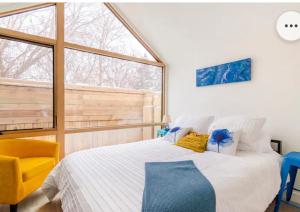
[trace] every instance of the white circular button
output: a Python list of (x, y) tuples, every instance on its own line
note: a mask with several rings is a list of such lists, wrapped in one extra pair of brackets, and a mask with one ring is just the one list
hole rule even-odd
[(279, 34), (282, 39), (289, 41), (295, 41), (299, 39), (300, 39), (300, 13), (298, 12), (293, 11), (289, 11), (284, 13), (278, 18), (276, 27)]

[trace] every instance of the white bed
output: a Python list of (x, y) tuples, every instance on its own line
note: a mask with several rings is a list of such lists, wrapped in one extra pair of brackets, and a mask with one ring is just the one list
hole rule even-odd
[(263, 212), (273, 200), (278, 192), (280, 184), (280, 156), (275, 152), (262, 154), (246, 152), (238, 152), (236, 156), (225, 155), (213, 152), (197, 153), (168, 143), (159, 139), (151, 140), (113, 146), (97, 148), (74, 153), (68, 156), (58, 164), (56, 168), (51, 172), (42, 187), (45, 194), (51, 199), (59, 192), (62, 204), (63, 211), (68, 212), (88, 212), (90, 211), (101, 212), (119, 211), (124, 212), (140, 212), (141, 210), (144, 185), (144, 163), (154, 161), (169, 161), (192, 160), (198, 168), (207, 178), (213, 186), (216, 194), (216, 204), (217, 212)]

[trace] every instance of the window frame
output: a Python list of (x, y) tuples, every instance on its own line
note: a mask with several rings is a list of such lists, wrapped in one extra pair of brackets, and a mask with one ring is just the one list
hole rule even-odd
[(52, 73), (53, 77), (52, 82), (52, 103), (53, 101), (52, 108), (52, 127), (40, 129), (38, 128), (26, 129), (10, 130), (0, 131), (0, 136), (4, 134), (18, 132), (23, 131), (27, 132), (32, 131), (40, 131), (55, 130), (56, 128), (56, 123), (55, 104), (55, 88), (54, 90), (55, 84), (55, 70), (54, 66), (55, 60), (54, 62), (55, 55), (54, 50), (54, 46), (52, 45), (43, 44), (32, 41), (25, 40), (17, 38), (6, 36), (1, 35), (1, 32), (0, 34), (0, 39), (22, 43), (25, 43), (31, 45), (39, 46), (51, 49), (52, 51), (52, 59), (53, 57), (52, 65), (53, 63), (52, 69)]
[(53, 122), (54, 128), (44, 129), (32, 129), (8, 131), (4, 131), (0, 134), (0, 138), (16, 138), (41, 136), (56, 135), (57, 142), (60, 143), (61, 157), (62, 159), (64, 156), (64, 146), (65, 134), (100, 131), (116, 129), (121, 129), (145, 127), (163, 126), (162, 122), (153, 123), (133, 124), (112, 126), (98, 127), (97, 128), (65, 129), (64, 116), (64, 102), (65, 98), (64, 93), (64, 49), (67, 48), (109, 57), (160, 67), (162, 72), (162, 84), (161, 107), (161, 115), (166, 114), (166, 78), (167, 72), (166, 65), (149, 45), (145, 41), (142, 37), (126, 20), (118, 11), (114, 5), (110, 3), (103, 3), (142, 45), (153, 57), (156, 61), (149, 60), (132, 56), (125, 55), (118, 53), (100, 49), (85, 46), (64, 41), (64, 3), (40, 3), (32, 5), (18, 8), (18, 9), (7, 11), (0, 13), (0, 18), (6, 16), (27, 12), (47, 7), (55, 6), (56, 24), (56, 36), (54, 39), (25, 33), (4, 28), (0, 28), (0, 36), (6, 37), (13, 39), (52, 47), (54, 56), (53, 60), (54, 64), (53, 83), (53, 93), (54, 103), (53, 114), (54, 118)]

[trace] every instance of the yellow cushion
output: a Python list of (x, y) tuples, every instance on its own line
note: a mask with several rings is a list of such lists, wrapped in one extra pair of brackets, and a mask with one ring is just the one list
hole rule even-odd
[(209, 136), (209, 135), (202, 134), (198, 134), (194, 132), (192, 132), (190, 133), (179, 140), (176, 144), (178, 146), (190, 149), (197, 152), (204, 152), (206, 149), (207, 144)]
[(31, 158), (21, 158), (20, 161), (20, 166), (22, 174), (22, 177), (23, 181), (26, 181), (33, 177), (34, 177), (45, 171), (50, 170), (54, 167), (55, 163), (55, 159), (52, 157), (35, 157)]

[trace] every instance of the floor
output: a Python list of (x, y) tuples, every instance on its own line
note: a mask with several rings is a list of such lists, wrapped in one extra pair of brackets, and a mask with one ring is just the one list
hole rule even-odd
[[(18, 206), (18, 212), (62, 212), (61, 205), (60, 207), (60, 202), (58, 199), (54, 199), (54, 201), (53, 202), (49, 202), (47, 198), (42, 192), (41, 190), (38, 190), (22, 201)], [(6, 206), (0, 205), (0, 212), (9, 212), (9, 206), (5, 205)]]
[[(18, 212), (62, 212), (59, 199), (55, 199), (51, 204), (43, 194), (41, 190), (38, 190), (31, 195), (19, 204), (18, 208)], [(300, 212), (300, 209), (284, 204), (282, 204), (280, 212)], [(9, 206), (6, 206), (0, 205), (0, 212), (9, 212)], [(267, 208), (266, 212), (273, 212), (274, 207), (274, 203), (272, 203), (268, 209)]]

